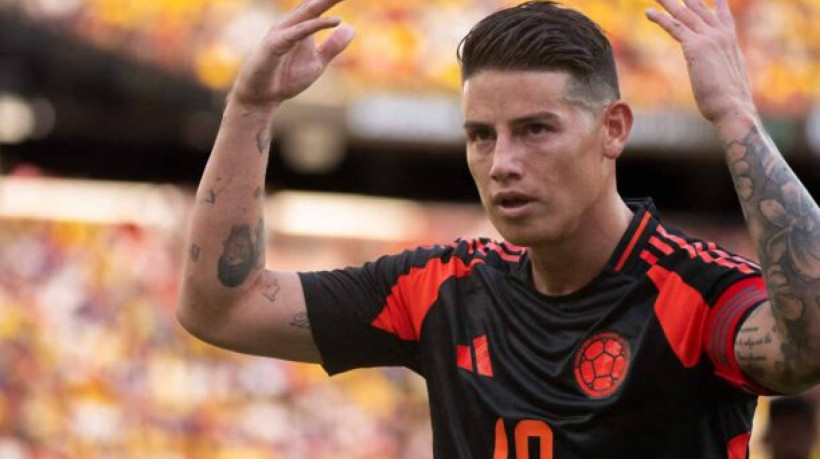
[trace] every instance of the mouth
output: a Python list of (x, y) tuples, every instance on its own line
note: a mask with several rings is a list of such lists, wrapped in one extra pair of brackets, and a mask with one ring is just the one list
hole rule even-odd
[(500, 212), (504, 217), (520, 217), (524, 215), (529, 205), (533, 203), (534, 199), (524, 194), (513, 192), (502, 192), (493, 196), (493, 204)]
[(532, 201), (522, 198), (504, 198), (506, 199), (501, 199), (497, 205), (504, 209), (513, 209), (522, 207)]

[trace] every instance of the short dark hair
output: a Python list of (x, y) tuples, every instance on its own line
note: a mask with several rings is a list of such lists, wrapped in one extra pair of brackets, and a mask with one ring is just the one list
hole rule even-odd
[(462, 81), (466, 81), (472, 76), (483, 70), (563, 70), (568, 72), (594, 100), (620, 99), (617, 71), (611, 45), (599, 26), (583, 14), (552, 1), (529, 1), (518, 5), (497, 11), (476, 24), (458, 45), (457, 57), (461, 67)]

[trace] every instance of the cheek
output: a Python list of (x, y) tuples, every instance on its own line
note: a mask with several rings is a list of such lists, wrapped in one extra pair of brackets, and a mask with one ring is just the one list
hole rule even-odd
[(487, 161), (474, 155), (467, 155), (467, 165), (473, 179), (480, 193), (481, 192), (489, 177), (489, 172), (487, 166)]

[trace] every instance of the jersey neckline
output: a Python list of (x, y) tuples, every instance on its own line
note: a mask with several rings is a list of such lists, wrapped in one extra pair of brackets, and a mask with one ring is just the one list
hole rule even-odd
[(621, 273), (629, 276), (637, 274), (636, 270), (646, 266), (635, 262), (640, 260), (638, 248), (644, 244), (647, 236), (659, 221), (658, 212), (650, 196), (642, 198), (629, 198), (623, 200), (633, 212), (633, 216), (627, 228), (607, 262), (598, 274), (588, 283), (574, 292), (563, 295), (548, 295), (537, 291), (534, 286), (529, 252), (525, 250), (513, 275), (520, 281), (525, 283), (533, 292), (546, 301), (553, 303), (569, 302), (585, 296), (596, 289), (598, 285), (611, 275)]

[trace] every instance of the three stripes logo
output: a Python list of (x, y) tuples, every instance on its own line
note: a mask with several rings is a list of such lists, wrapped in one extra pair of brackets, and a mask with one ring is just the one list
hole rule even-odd
[(469, 372), (492, 378), (493, 372), (488, 341), (486, 333), (474, 338), (471, 345), (456, 345), (457, 366)]

